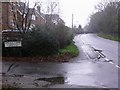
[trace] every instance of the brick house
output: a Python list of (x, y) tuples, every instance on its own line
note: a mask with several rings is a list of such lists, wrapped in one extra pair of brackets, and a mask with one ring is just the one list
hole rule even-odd
[(2, 3), (0, 3), (0, 32), (2, 29)]
[[(22, 19), (24, 19), (21, 12), (22, 12), (24, 7), (25, 3), (21, 2), (11, 2), (13, 3), (9, 2), (0, 2), (0, 7), (1, 5), (0, 12), (0, 17), (1, 19), (0, 26), (2, 30), (11, 29), (17, 29), (17, 27), (13, 19), (14, 19), (13, 11), (15, 15), (17, 20), (16, 20), (19, 27), (21, 26), (22, 28), (21, 24), (22, 26)], [(31, 25), (34, 25), (32, 26), (37, 25), (44, 25), (46, 21), (44, 18), (44, 14), (43, 14), (39, 12), (37, 11), (39, 10), (34, 10), (33, 14), (32, 15), (32, 10), (34, 9), (30, 8), (29, 9), (28, 23), (31, 19)], [(26, 10), (28, 10), (27, 7), (28, 6), (25, 6)]]
[[(27, 8), (29, 7), (25, 6), (25, 3), (21, 2), (19, 2), (20, 8), (18, 5), (18, 10), (19, 12), (23, 12), (24, 9), (25, 11), (24, 7), (25, 9), (26, 7), (26, 11), (25, 12), (28, 13), (27, 20), (28, 23), (27, 24), (30, 22), (31, 24), (30, 28), (31, 28), (36, 25), (43, 25), (47, 22), (46, 21), (44, 17), (44, 14), (42, 13), (37, 9), (31, 8)], [(19, 18), (20, 20), (20, 17)], [(24, 19), (25, 19), (25, 18), (24, 17)]]
[(46, 22), (45, 17), (43, 13), (39, 13), (36, 9), (35, 14), (35, 19), (34, 24), (37, 25), (45, 25)]
[[(14, 18), (13, 11), (16, 17), (16, 19), (20, 18), (20, 17), (17, 7), (17, 2), (0, 2), (1, 8), (0, 13), (1, 21), (0, 25), (2, 30), (13, 29), (15, 29), (16, 28), (14, 20), (13, 21)], [(14, 9), (13, 7), (14, 5)], [(13, 5), (13, 6), (12, 7), (12, 5)]]
[(1, 11), (2, 15), (1, 13), (2, 21), (1, 25), (2, 23), (1, 27), (2, 25), (2, 30), (11, 28), (11, 20), (12, 22), (11, 18), (12, 19), (11, 13), (12, 15), (11, 10), (10, 3), (8, 2), (1, 2), (2, 10)]
[(61, 24), (65, 25), (65, 23), (60, 17), (58, 14), (46, 14), (45, 16), (46, 20), (48, 23), (49, 24), (50, 23), (56, 25)]
[[(30, 26), (31, 28), (36, 25), (45, 25), (47, 21), (48, 22), (53, 22), (51, 23), (56, 25), (59, 24), (65, 24), (63, 20), (58, 16), (60, 15), (55, 14), (49, 15), (51, 14), (45, 14), (41, 13), (40, 9), (38, 6), (36, 10), (35, 8), (33, 12), (33, 8), (29, 8), (25, 5), (25, 3), (21, 2), (11, 2), (13, 3), (9, 2), (0, 2), (1, 7), (0, 10), (0, 17), (2, 21), (0, 22), (0, 26), (2, 30), (11, 29), (17, 29), (17, 27), (16, 23), (17, 21), (18, 26), (21, 27), (22, 27), (23, 24), (26, 28), (27, 26), (24, 25), (26, 24), (21, 22), (26, 18), (24, 17), (23, 17), (21, 12), (23, 12), (23, 10), (27, 10), (25, 11), (27, 13), (28, 11), (26, 11), (29, 9), (28, 18), (29, 19), (27, 19), (29, 23), (31, 20), (31, 26)], [(14, 13), (16, 17), (16, 21), (16, 22), (15, 22), (14, 18), (15, 20)]]
[[(41, 25), (41, 26), (46, 24), (46, 22), (45, 15), (39, 11), (35, 9), (34, 12), (32, 7), (31, 9), (30, 7), (29, 18), (30, 20), (31, 18), (31, 25), (35, 26), (36, 25)], [(32, 12), (32, 10), (33, 11), (33, 15)]]

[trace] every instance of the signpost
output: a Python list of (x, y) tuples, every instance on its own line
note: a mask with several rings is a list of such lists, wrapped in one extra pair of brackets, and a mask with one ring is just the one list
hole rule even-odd
[(5, 47), (21, 47), (22, 45), (21, 41), (9, 41), (5, 42)]

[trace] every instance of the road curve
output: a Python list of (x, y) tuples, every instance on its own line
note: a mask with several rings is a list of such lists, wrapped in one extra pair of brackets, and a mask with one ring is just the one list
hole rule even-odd
[(102, 52), (106, 57), (108, 59), (113, 61), (116, 65), (120, 66), (120, 62), (118, 61), (119, 59), (117, 58), (120, 58), (118, 51), (119, 52), (118, 48), (119, 50), (119, 42), (114, 41), (106, 39), (99, 37), (95, 34), (84, 34), (82, 35), (81, 36), (81, 40), (86, 44), (88, 44), (95, 48), (95, 49), (102, 50)]

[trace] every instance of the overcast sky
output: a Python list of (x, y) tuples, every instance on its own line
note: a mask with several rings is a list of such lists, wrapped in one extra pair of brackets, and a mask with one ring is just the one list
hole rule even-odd
[(62, 18), (65, 20), (66, 24), (66, 25), (71, 26), (72, 20), (72, 14), (74, 14), (74, 25), (77, 25), (77, 27), (80, 23), (82, 26), (82, 27), (86, 25), (84, 24), (87, 24), (90, 13), (91, 15), (92, 13), (95, 9), (94, 6), (101, 0), (59, 0), (60, 2), (61, 9), (62, 13)]
[[(60, 15), (63, 20), (65, 21), (66, 25), (71, 27), (72, 21), (72, 13), (74, 16), (74, 25), (79, 26), (77, 25), (81, 24), (83, 28), (87, 23), (89, 20), (88, 20), (90, 15), (90, 13), (91, 15), (94, 10), (95, 10), (94, 6), (98, 4), (97, 3), (101, 1), (102, 0), (53, 0), (55, 1), (59, 1), (60, 11), (61, 11)], [(42, 0), (42, 2), (48, 1), (46, 0)]]

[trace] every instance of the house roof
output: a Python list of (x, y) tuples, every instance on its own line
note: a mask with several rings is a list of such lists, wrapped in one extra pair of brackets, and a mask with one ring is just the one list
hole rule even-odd
[(58, 23), (62, 23), (65, 24), (65, 22), (60, 18), (58, 14), (45, 14), (46, 19), (48, 20), (52, 19), (50, 20), (54, 20), (58, 22)]

